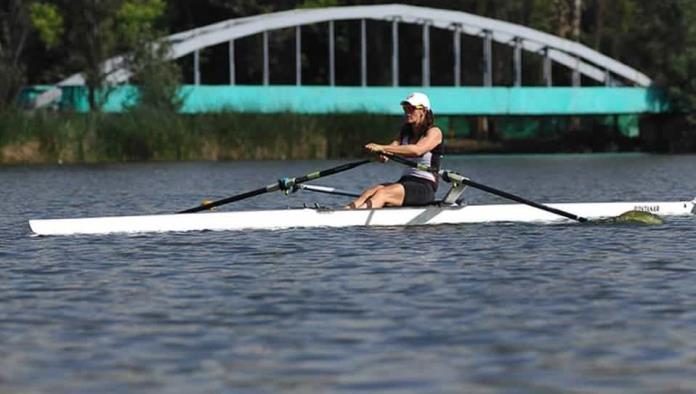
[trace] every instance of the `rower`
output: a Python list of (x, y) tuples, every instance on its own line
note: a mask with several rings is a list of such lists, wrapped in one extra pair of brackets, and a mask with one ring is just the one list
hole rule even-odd
[[(371, 142), (364, 147), (371, 152), (393, 154), (417, 159), (417, 163), (428, 167), (439, 168), (442, 151), (443, 133), (434, 123), (434, 117), (428, 96), (419, 92), (415, 92), (408, 95), (401, 103), (404, 114), (404, 122), (398, 135), (387, 146)], [(438, 185), (438, 177), (436, 173), (425, 171), (415, 168), (406, 168), (399, 180), (394, 183), (386, 183), (373, 186), (364, 191), (356, 200), (345, 208), (371, 209), (387, 206), (422, 206), (432, 204), (435, 200), (435, 195)], [(381, 156), (381, 161), (386, 162), (388, 158)]]

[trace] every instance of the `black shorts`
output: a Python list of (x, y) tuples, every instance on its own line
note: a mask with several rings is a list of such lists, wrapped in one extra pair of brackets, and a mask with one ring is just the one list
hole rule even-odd
[(418, 206), (427, 205), (433, 203), (435, 199), (436, 184), (425, 179), (411, 176), (404, 176), (396, 182), (404, 186), (405, 192), (403, 206)]

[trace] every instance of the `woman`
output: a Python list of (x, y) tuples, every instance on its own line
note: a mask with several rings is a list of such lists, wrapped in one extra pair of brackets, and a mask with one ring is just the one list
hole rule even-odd
[[(428, 97), (424, 93), (415, 92), (410, 94), (401, 103), (405, 116), (405, 122), (397, 138), (388, 145), (383, 145), (372, 143), (365, 145), (366, 150), (377, 153), (389, 153), (406, 157), (417, 158), (417, 162), (438, 169), (442, 151), (441, 145), (443, 140), (442, 131), (433, 124), (434, 118)], [(388, 206), (420, 206), (429, 204), (434, 201), (438, 183), (437, 175), (410, 167), (405, 169), (401, 177), (396, 183), (380, 184), (372, 187), (363, 192), (361, 196), (351, 203), (347, 208), (367, 209)], [(388, 159), (382, 157), (383, 163)]]

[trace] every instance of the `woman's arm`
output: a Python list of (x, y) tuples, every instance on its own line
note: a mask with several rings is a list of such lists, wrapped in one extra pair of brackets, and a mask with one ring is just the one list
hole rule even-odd
[(432, 150), (441, 143), (443, 138), (441, 130), (437, 127), (431, 127), (426, 133), (424, 137), (419, 140), (416, 144), (399, 145), (398, 141), (394, 141), (388, 145), (383, 145), (372, 143), (366, 145), (365, 148), (373, 152), (379, 153), (384, 152), (410, 157), (418, 157)]

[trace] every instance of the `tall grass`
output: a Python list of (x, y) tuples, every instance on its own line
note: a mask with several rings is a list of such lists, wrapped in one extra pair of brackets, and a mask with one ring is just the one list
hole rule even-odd
[(313, 116), (290, 114), (247, 114), (227, 112), (209, 114), (187, 115), (144, 109), (137, 109), (130, 112), (118, 114), (94, 113), (90, 114), (62, 113), (41, 111), (0, 113), (0, 163), (102, 162), (115, 161), (174, 160), (293, 159), (314, 159), (355, 157), (363, 154), (362, 146), (369, 141), (388, 141), (395, 135), (401, 121), (399, 117), (370, 115), (335, 115)]

